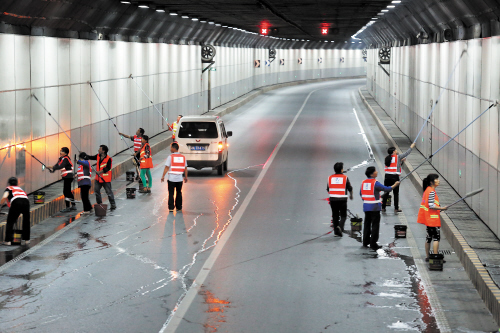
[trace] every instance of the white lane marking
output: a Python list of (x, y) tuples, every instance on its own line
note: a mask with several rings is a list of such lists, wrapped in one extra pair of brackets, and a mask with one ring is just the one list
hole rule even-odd
[(369, 155), (369, 159), (364, 161), (359, 164), (349, 168), (345, 171), (347, 172), (360, 168), (367, 165), (371, 162), (375, 162), (376, 160), (370, 144), (368, 140), (363, 127), (360, 121), (356, 111), (353, 107), (353, 112), (356, 118), (359, 127), (361, 132), (358, 134), (361, 134)]
[(235, 215), (233, 220), (221, 237), (219, 241), (206, 261), (187, 292), (183, 300), (164, 324), (159, 333), (168, 332), (175, 332), (181, 323), (184, 316), (201, 289), (201, 287), (214, 265), (223, 248), (242, 217), (270, 166), (303, 110), (312, 93), (325, 88), (320, 88), (310, 92), (290, 125), (268, 160), (266, 167), (261, 172), (243, 202), (240, 208)]
[[(448, 323), (438, 297), (433, 286), (425, 264), (421, 256), (416, 242), (405, 215), (402, 212), (397, 214), (401, 223), (407, 226), (407, 239), (410, 250), (422, 282), (424, 286), (424, 289), (428, 297), (436, 322), (441, 333), (450, 333), (452, 332)], [(381, 171), (383, 168), (380, 161), (376, 161), (378, 167)]]

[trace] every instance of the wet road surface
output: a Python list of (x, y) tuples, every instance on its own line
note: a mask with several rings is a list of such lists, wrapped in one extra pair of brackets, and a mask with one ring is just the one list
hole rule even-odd
[[(184, 189), (184, 212), (168, 213), (167, 184), (159, 182), (167, 152), (155, 155), (153, 194), (138, 194), (136, 199), (126, 200), (124, 182), (117, 195), (118, 209), (104, 218), (84, 217), (71, 221), (71, 229), (49, 236), (59, 225), (70, 222), (66, 216), (55, 217), (34, 228), (33, 232), (52, 238), (17, 262), (0, 267), (0, 332), (7, 332), (168, 332), (177, 328), (177, 332), (387, 332), (391, 331), (456, 332), (492, 331), (497, 327), (446, 241), (442, 241), (441, 250), (450, 251), (444, 272), (422, 272), (424, 229), (415, 223), (420, 197), (410, 182), (403, 183), (401, 205), (410, 224), (410, 239), (395, 239), (393, 226), (402, 222), (390, 209), (382, 218), (380, 243), (385, 247), (376, 253), (361, 247), (360, 233), (347, 231), (342, 238), (334, 237), (330, 227), (330, 209), (327, 203), (326, 183), (335, 161), (343, 161), (348, 168), (369, 158), (353, 111), (355, 107), (375, 154), (378, 169), (388, 147), (373, 121), (361, 105), (356, 90), (365, 80), (342, 80), (281, 89), (263, 95), (223, 119), (234, 135), (230, 140), (229, 174), (222, 178), (209, 170), (190, 170), (190, 178)], [(362, 215), (359, 186), (364, 177), (364, 167), (347, 173), (355, 189), (355, 199), (348, 204), (351, 211)], [(192, 287), (194, 279), (204, 275), (203, 285)], [(231, 230), (231, 237), (224, 239), (225, 230)], [(419, 246), (411, 249), (409, 243), (412, 239)], [(425, 282), (432, 281), (431, 289)]]

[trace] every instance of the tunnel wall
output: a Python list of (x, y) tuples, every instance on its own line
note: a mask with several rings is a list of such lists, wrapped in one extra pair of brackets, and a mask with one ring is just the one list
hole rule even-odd
[[(185, 115), (201, 114), (207, 111), (208, 71), (201, 75), (200, 45), (183, 45), (106, 41), (0, 34), (0, 146), (21, 143), (40, 160), (50, 166), (57, 162), (60, 147), (71, 147), (71, 156), (77, 155), (77, 150), (35, 99), (29, 96), (34, 94), (67, 132), (78, 147), (85, 152), (95, 154), (100, 144), (108, 144), (111, 156), (127, 148), (120, 139), (88, 83), (91, 82), (103, 104), (122, 133), (134, 134), (138, 127), (144, 127), (149, 137), (164, 131), (168, 128), (152, 105), (129, 76), (132, 74), (160, 112), (171, 122), (180, 114)], [(268, 54), (268, 49), (216, 47), (215, 65), (216, 71), (210, 72), (212, 87), (212, 108), (234, 99), (256, 88), (283, 82), (317, 78), (365, 75), (366, 67), (360, 50), (345, 50), (277, 49), (277, 59), (269, 66), (264, 65)], [(16, 175), (27, 192), (31, 192), (60, 179), (59, 173), (42, 172), (41, 166), (19, 147), (0, 149), (0, 184), (4, 185), (9, 177)], [(261, 60), (261, 68), (254, 68), (254, 60)], [(300, 66), (297, 58), (304, 58)], [(284, 65), (280, 65), (280, 59), (285, 59)]]
[[(487, 38), (445, 43), (437, 43), (391, 48), (391, 65), (382, 65), (390, 72), (390, 77), (380, 68), (377, 49), (368, 49), (367, 86), (369, 91), (405, 134), (414, 140), (440, 93), (444, 91), (432, 116), (431, 121), (425, 128), (417, 143), (418, 149), (428, 157), (475, 118), (500, 96), (500, 63), (495, 57), (500, 51), (500, 37)], [(479, 195), (466, 200), (470, 207), (474, 210), (496, 235), (500, 236), (500, 214), (499, 196), (500, 192), (499, 157), (499, 107), (494, 107), (486, 113), (440, 152), (432, 158), (432, 164), (461, 195), (481, 187), (485, 190)], [(444, 89), (449, 78), (452, 73), (449, 85)], [(462, 50), (467, 50), (461, 58)]]

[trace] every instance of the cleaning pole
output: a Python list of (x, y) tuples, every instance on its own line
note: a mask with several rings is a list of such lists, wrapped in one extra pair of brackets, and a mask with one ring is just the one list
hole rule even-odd
[(435, 155), (464, 131), (477, 120), (489, 110), (493, 107), (499, 104), (497, 100), (494, 104), (492, 104), (472, 121), (460, 131), (452, 138), (451, 138), (443, 145), (438, 149), (419, 165), (415, 168), (409, 173), (404, 176), (400, 181), (401, 182), (414, 172), (420, 167), (427, 162)]

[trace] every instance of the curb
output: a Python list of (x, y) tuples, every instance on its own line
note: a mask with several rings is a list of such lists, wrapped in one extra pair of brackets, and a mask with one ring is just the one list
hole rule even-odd
[[(488, 272), (484, 267), (475, 251), (468, 244), (466, 240), (446, 213), (442, 211), (441, 215), (443, 223), (442, 229), (451, 246), (459, 257), (462, 264), (468, 276), (483, 300), (488, 309), (492, 314), (496, 322), (500, 325), (500, 289), (491, 278)], [(387, 142), (399, 150), (398, 146), (386, 128), (376, 114), (363, 95), (360, 87), (358, 92), (365, 105), (370, 112), (372, 116)], [(412, 173), (409, 178), (420, 194), (423, 194), (422, 187), (422, 180), (417, 173)], [(408, 173), (412, 172), (414, 169), (410, 162), (406, 161), (402, 168)]]

